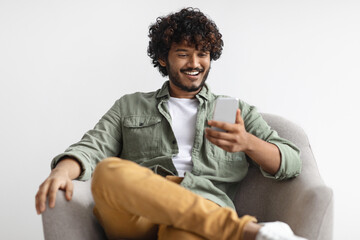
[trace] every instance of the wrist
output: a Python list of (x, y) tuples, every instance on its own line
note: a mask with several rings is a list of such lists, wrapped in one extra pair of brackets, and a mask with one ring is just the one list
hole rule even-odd
[(247, 154), (253, 152), (254, 150), (254, 138), (255, 136), (250, 133), (246, 132), (246, 141), (245, 141), (246, 143), (244, 152)]
[(57, 164), (53, 171), (58, 172), (60, 172), (67, 175), (70, 179), (74, 179), (81, 175), (81, 166), (79, 162), (75, 159), (67, 157), (62, 159), (57, 163)]
[(70, 172), (68, 166), (69, 166), (66, 162), (66, 160), (63, 160), (65, 161), (61, 163), (59, 162), (56, 166), (52, 171), (52, 172), (57, 173), (68, 176), (69, 178), (70, 176)]

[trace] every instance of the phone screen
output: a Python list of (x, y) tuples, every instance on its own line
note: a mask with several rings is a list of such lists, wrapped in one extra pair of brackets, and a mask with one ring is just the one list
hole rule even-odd
[[(238, 99), (234, 98), (230, 98), (220, 97), (216, 100), (215, 107), (213, 116), (213, 120), (231, 123), (235, 123), (236, 116), (236, 112), (238, 108)], [(222, 129), (218, 129), (220, 128), (213, 127), (213, 129), (220, 131), (225, 131)]]

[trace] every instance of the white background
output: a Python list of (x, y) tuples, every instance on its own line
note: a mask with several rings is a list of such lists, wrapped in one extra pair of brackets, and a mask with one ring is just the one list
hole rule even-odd
[(360, 2), (355, 0), (307, 0), (181, 1), (106, 1), (72, 0), (51, 1), (47, 0), (0, 0), (0, 151), (1, 155), (0, 187), (1, 191), (0, 206), (0, 239), (43, 239), (41, 217), (35, 214), (34, 197), (39, 185), (48, 176), (50, 160), (69, 145), (79, 140), (84, 132), (92, 127), (121, 95), (138, 91), (151, 91), (159, 88), (164, 80), (152, 66), (146, 53), (148, 41), (148, 27), (157, 17), (187, 6), (198, 7), (215, 21), (223, 35), (225, 46), (222, 57), (213, 63), (208, 82), (215, 93), (235, 96), (257, 106), (261, 112), (274, 113), (290, 119), (305, 129), (309, 137), (323, 178), (335, 193), (335, 220), (334, 233), (335, 239), (354, 239), (358, 237), (358, 219), (360, 202), (358, 182), (359, 164), (359, 132), (360, 28)]

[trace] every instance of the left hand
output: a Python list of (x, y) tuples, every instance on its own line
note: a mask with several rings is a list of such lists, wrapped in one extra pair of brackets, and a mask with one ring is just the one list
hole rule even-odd
[(215, 127), (225, 130), (227, 132), (222, 132), (209, 128), (205, 128), (205, 137), (212, 143), (228, 152), (235, 152), (246, 151), (248, 147), (249, 135), (245, 129), (244, 122), (242, 118), (240, 109), (237, 109), (236, 116), (235, 124), (211, 120), (207, 121), (209, 125)]

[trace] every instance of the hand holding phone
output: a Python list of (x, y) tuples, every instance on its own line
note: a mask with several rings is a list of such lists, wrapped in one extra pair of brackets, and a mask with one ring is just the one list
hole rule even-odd
[(220, 98), (217, 99), (214, 111), (213, 120), (208, 123), (212, 128), (205, 128), (205, 137), (213, 144), (219, 147), (228, 152), (238, 152), (248, 150), (249, 136), (252, 135), (247, 133), (244, 122), (241, 116), (241, 111), (238, 106), (239, 102), (236, 98)]

